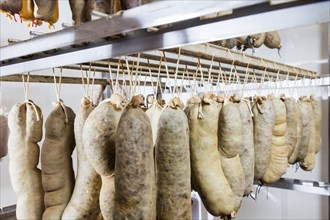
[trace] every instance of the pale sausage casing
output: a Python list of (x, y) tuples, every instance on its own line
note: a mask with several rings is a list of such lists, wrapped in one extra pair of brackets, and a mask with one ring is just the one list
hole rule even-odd
[(261, 179), (266, 171), (266, 168), (270, 159), (271, 148), (272, 144), (272, 130), (275, 124), (275, 116), (276, 114), (271, 100), (266, 100), (261, 103), (257, 101), (252, 108), (254, 116), (253, 118), (254, 128), (254, 138), (255, 160), (255, 170), (254, 179), (259, 180)]
[(272, 131), (272, 144), (271, 148), (270, 159), (267, 165), (266, 171), (261, 180), (264, 183), (272, 183), (278, 180), (286, 171), (288, 164), (288, 148), (286, 144), (286, 133), (287, 129), (286, 118), (286, 110), (285, 105), (281, 99), (277, 98), (273, 98), (273, 104), (275, 111), (275, 124)]
[(309, 130), (310, 134), (309, 137), (308, 151), (306, 157), (301, 161), (300, 162), (300, 166), (303, 170), (307, 171), (311, 171), (315, 166), (315, 155), (316, 137), (315, 120), (314, 118), (312, 105), (310, 101), (311, 100), (307, 100), (308, 107), (309, 125)]
[(122, 113), (120, 108), (117, 108), (115, 104), (110, 100), (113, 98), (121, 100), (121, 96), (117, 94), (113, 94), (109, 100), (105, 100), (98, 105), (90, 114), (86, 120), (83, 130), (83, 144), (87, 158), (90, 162), (98, 174), (101, 175), (102, 183), (100, 194), (100, 207), (102, 214), (105, 219), (114, 219), (114, 179), (115, 157), (115, 140), (118, 123)]
[(279, 49), (282, 47), (281, 42), (281, 40), (278, 32), (276, 31), (272, 31), (274, 32), (266, 32), (266, 36), (264, 41), (264, 45), (269, 48), (272, 49), (276, 48)]
[(43, 123), (41, 109), (31, 101), (24, 103), (20, 103), (13, 106), (9, 114), (8, 121), (10, 132), (8, 141), (9, 167), (9, 172), (12, 185), (17, 197), (16, 215), (17, 219), (41, 219), (44, 211), (44, 193), (41, 180), (41, 172), (37, 167), (39, 160), (39, 153), (40, 151), (38, 143), (42, 138), (42, 127)]
[(299, 162), (305, 158), (308, 152), (308, 149), (310, 137), (309, 114), (309, 112), (308, 103), (304, 101), (298, 101), (300, 102), (296, 102), (296, 104), (298, 109), (297, 116), (298, 114), (297, 133), (297, 142), (295, 147), (289, 159), (289, 163), (292, 164)]
[(321, 98), (317, 97), (314, 96), (316, 95), (311, 95), (310, 100), (311, 98), (311, 103), (313, 111), (314, 120), (315, 128), (315, 153), (317, 153), (320, 151), (322, 143), (321, 132), (322, 117), (322, 113)]
[(241, 205), (242, 200), (245, 189), (245, 176), (243, 168), (241, 164), (239, 154), (243, 139), (242, 138), (242, 123), (239, 110), (237, 105), (226, 100), (221, 110), (219, 115), (218, 132), (218, 146), (220, 157), (221, 165), (225, 176), (230, 186), (233, 193), (234, 203), (234, 211), (229, 217), (234, 217), (238, 211)]
[(6, 116), (0, 114), (0, 159), (6, 156), (8, 152), (8, 141), (9, 131), (8, 124), (8, 120)]
[(294, 99), (290, 98), (286, 98), (284, 102), (286, 109), (286, 119), (287, 125), (286, 142), (288, 149), (288, 159), (291, 156), (297, 144), (298, 130), (298, 114), (299, 109)]
[(46, 131), (45, 140), (42, 146), (41, 155), (42, 179), (42, 184), (45, 191), (45, 196), (44, 200), (46, 209), (43, 215), (43, 219), (61, 219), (63, 212), (71, 197), (74, 187), (75, 181), (71, 155), (75, 147), (74, 128), (74, 124), (75, 114), (72, 109), (64, 105), (62, 101), (56, 103), (55, 107), (48, 117), (45, 124)]
[(62, 219), (95, 219), (100, 212), (99, 203), (99, 197), (101, 185), (101, 178), (99, 174), (95, 170), (87, 158), (83, 145), (82, 136), (84, 123), (89, 114), (91, 113), (94, 108), (90, 100), (84, 97), (82, 101), (81, 107), (75, 119), (74, 124), (74, 128), (76, 144), (77, 152), (77, 163), (78, 163), (76, 179), (74, 190), (70, 200), (63, 213)]
[(246, 196), (250, 194), (253, 190), (254, 170), (254, 152), (253, 129), (253, 120), (252, 120), (250, 104), (248, 100), (244, 99), (238, 105), (238, 109), (240, 113), (242, 124), (242, 138), (243, 140), (241, 145), (240, 150), (239, 156), (242, 167), (244, 171), (245, 179), (245, 185), (244, 196)]
[[(231, 214), (234, 209), (234, 200), (233, 193), (226, 178), (225, 177), (222, 168), (220, 158), (218, 151), (218, 124), (219, 114), (222, 104), (216, 102), (206, 103), (202, 103), (200, 99), (199, 102), (191, 104), (185, 109), (188, 119), (189, 125), (191, 168), (192, 183), (196, 191), (198, 192), (205, 207), (209, 213), (215, 216), (226, 216)], [(203, 118), (199, 118), (200, 112), (201, 110), (204, 116)]]
[(242, 124), (239, 111), (237, 107), (234, 103), (229, 102), (228, 104), (223, 106), (220, 112), (219, 118), (218, 137), (219, 150), (221, 151), (223, 155), (229, 158), (234, 157), (239, 154), (242, 141)]
[(113, 174), (115, 165), (115, 140), (117, 127), (119, 120), (121, 116), (121, 110), (116, 108), (112, 103), (107, 101), (102, 101), (91, 113), (87, 119), (84, 125), (83, 134), (83, 142), (84, 148), (86, 152), (87, 157), (97, 172), (102, 176), (108, 176)]
[(236, 211), (231, 214), (231, 217), (235, 217), (236, 213), (238, 212), (241, 205), (245, 189), (245, 177), (243, 168), (241, 164), (239, 155), (236, 155), (236, 156), (232, 158), (228, 158), (224, 156), (220, 153), (220, 158), (223, 171), (233, 193), (234, 203), (234, 211)]

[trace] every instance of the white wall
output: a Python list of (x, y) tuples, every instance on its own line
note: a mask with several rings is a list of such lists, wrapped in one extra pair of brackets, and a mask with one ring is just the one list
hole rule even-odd
[[(241, 209), (238, 214), (237, 219), (324, 219), (328, 218), (328, 197), (310, 194), (270, 188), (263, 187), (256, 201), (249, 198), (244, 199)], [(263, 47), (258, 49), (255, 55), (286, 63), (298, 65), (298, 66), (316, 71), (323, 75), (329, 75), (329, 67), (328, 62), (321, 64), (316, 63), (312, 61), (319, 60), (328, 59), (328, 25), (314, 25), (312, 26), (280, 31), (283, 47), (281, 50), (282, 57), (279, 57), (276, 50), (271, 50)], [(321, 152), (317, 155), (316, 168), (311, 172), (305, 172), (300, 169), (296, 172), (289, 166), (286, 177), (310, 180), (329, 182), (328, 169), (328, 145), (329, 122), (328, 113), (328, 98), (323, 102), (324, 118), (322, 128), (323, 145)], [(55, 98), (54, 84), (30, 84), (30, 88), (29, 97), (43, 109), (44, 121), (52, 109), (52, 102)], [(29, 30), (25, 24), (14, 23), (10, 25), (2, 14), (0, 17), (1, 33), (1, 46), (7, 45), (7, 38), (24, 39), (29, 39)], [(5, 207), (16, 203), (16, 196), (12, 189), (9, 178), (8, 169), (8, 156), (1, 163), (1, 169), (0, 180), (1, 184), (0, 207)], [(7, 107), (8, 111), (15, 103), (24, 101), (23, 89), (21, 83), (7, 83), (3, 82), (0, 97), (0, 105)], [(82, 85), (69, 85), (63, 84), (61, 96), (66, 104), (71, 107), (77, 112), (83, 92)], [(56, 25), (56, 30), (60, 29), (61, 21), (71, 23), (71, 13), (68, 8), (68, 1), (60, 1), (60, 21)], [(35, 29), (38, 31), (49, 32), (45, 26)], [(50, 73), (50, 70), (40, 71), (46, 73)]]

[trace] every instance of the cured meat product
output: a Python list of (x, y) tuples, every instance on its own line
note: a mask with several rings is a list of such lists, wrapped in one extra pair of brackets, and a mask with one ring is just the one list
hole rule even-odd
[(112, 4), (114, 0), (95, 0), (95, 2), (93, 6), (94, 10), (107, 14), (111, 14), (114, 13), (113, 10)]
[(41, 219), (44, 211), (44, 191), (42, 187), (41, 172), (37, 167), (39, 160), (39, 154), (40, 150), (38, 144), (42, 138), (42, 128), (43, 122), (41, 109), (31, 101), (23, 103), (19, 103), (13, 106), (8, 117), (8, 124), (10, 131), (8, 142), (9, 166), (9, 172), (12, 185), (17, 197), (16, 215), (17, 219)]
[(49, 23), (52, 24), (57, 22), (59, 14), (58, 9), (58, 0), (34, 0), (36, 8), (35, 12), (34, 13), (34, 17), (38, 19)]
[(156, 219), (156, 183), (154, 157), (154, 149), (152, 139), (152, 128), (148, 117), (145, 113), (139, 106), (143, 103), (143, 99), (139, 96), (134, 96), (131, 101), (131, 104), (124, 111), (119, 122), (116, 135), (116, 156), (115, 169), (116, 173), (115, 178), (115, 219)]
[(83, 145), (82, 137), (83, 129), (84, 124), (87, 118), (94, 108), (90, 100), (84, 97), (82, 101), (80, 110), (76, 116), (74, 123), (75, 140), (76, 142), (78, 167), (77, 168), (77, 172), (74, 190), (70, 200), (63, 213), (62, 219), (96, 219), (96, 218), (100, 212), (99, 201), (99, 197), (101, 185), (101, 177), (95, 170), (87, 158)]
[(12, 14), (12, 15), (17, 14), (21, 11), (22, 7), (22, 0), (0, 0), (0, 10), (4, 12), (6, 12)]
[[(92, 20), (92, 12), (94, 5), (95, 0), (69, 0), (71, 10), (72, 14), (72, 18), (75, 23), (75, 25), (79, 25), (82, 23), (84, 23)], [(95, 1), (98, 2), (97, 0)]]
[(157, 141), (155, 147), (156, 177), (157, 181), (157, 215), (158, 219), (192, 219), (191, 200), (191, 187), (189, 142), (189, 129), (187, 117), (179, 106), (175, 106), (173, 107), (168, 107), (162, 111), (159, 119), (157, 137)]
[(297, 135), (298, 127), (298, 114), (299, 109), (297, 104), (296, 106), (296, 102), (291, 98), (286, 98), (284, 101), (284, 102), (286, 109), (287, 132), (286, 135), (286, 143), (289, 151), (288, 152), (288, 159), (291, 156), (297, 144), (297, 140), (298, 134)]
[(269, 162), (268, 162), (265, 173), (261, 180), (264, 183), (272, 183), (278, 180), (285, 173), (288, 166), (288, 148), (286, 144), (286, 134), (287, 130), (286, 115), (286, 110), (285, 105), (282, 100), (278, 98), (274, 98), (272, 102), (275, 110), (275, 124), (272, 130), (272, 143)]
[(315, 166), (315, 155), (316, 141), (316, 137), (315, 120), (314, 118), (312, 105), (310, 101), (310, 99), (306, 98), (307, 108), (308, 106), (309, 132), (309, 141), (307, 153), (306, 157), (301, 161), (300, 162), (300, 166), (303, 170), (307, 171), (311, 171)]
[(114, 215), (114, 207), (113, 205), (115, 200), (114, 195), (114, 179), (115, 157), (115, 140), (118, 123), (122, 113), (122, 105), (123, 97), (117, 94), (113, 94), (109, 100), (105, 100), (98, 105), (90, 114), (86, 120), (83, 130), (83, 144), (87, 158), (94, 168), (97, 173), (101, 175), (102, 185), (100, 195), (100, 206), (102, 214), (105, 219), (113, 219)]
[(43, 219), (61, 219), (63, 212), (71, 197), (74, 187), (75, 181), (71, 155), (75, 147), (74, 126), (75, 114), (72, 109), (64, 105), (62, 101), (58, 101), (48, 117), (45, 124), (46, 133), (44, 142), (42, 146), (41, 155), (42, 181), (43, 188), (45, 192), (45, 196), (44, 201), (46, 209), (43, 215)]
[(313, 111), (314, 120), (315, 126), (315, 153), (317, 153), (320, 151), (322, 144), (321, 131), (322, 113), (321, 99), (316, 97), (314, 96), (316, 95), (311, 95), (310, 100), (311, 98), (311, 103)]
[[(223, 107), (222, 107), (219, 115), (218, 130), (218, 146), (220, 157), (221, 165), (223, 169), (224, 174), (230, 186), (233, 193), (234, 203), (234, 212), (228, 217), (231, 218), (235, 216), (239, 209), (242, 201), (245, 188), (245, 176), (243, 168), (241, 164), (239, 154), (243, 139), (242, 138), (242, 123), (239, 111), (237, 105), (229, 101), (225, 100)], [(225, 216), (226, 218), (229, 216)]]
[(8, 138), (9, 134), (8, 121), (6, 116), (0, 114), (0, 159), (6, 156), (8, 152)]
[(296, 103), (296, 104), (298, 108), (298, 113), (297, 134), (297, 142), (295, 147), (289, 159), (289, 163), (292, 164), (299, 162), (305, 158), (307, 154), (308, 150), (309, 143), (310, 137), (309, 115), (308, 107), (308, 103), (303, 101), (300, 101)]
[(232, 158), (228, 158), (220, 154), (220, 158), (222, 167), (225, 177), (227, 180), (230, 186), (233, 193), (234, 203), (234, 213), (232, 213), (230, 217), (235, 217), (236, 213), (238, 212), (241, 205), (244, 193), (245, 187), (245, 177), (243, 168), (241, 164), (239, 155), (236, 156)]
[(272, 49), (277, 48), (275, 49), (280, 49), (282, 47), (281, 42), (281, 40), (278, 32), (276, 31), (272, 31), (274, 32), (266, 32), (266, 36), (264, 41), (264, 45), (269, 48)]
[(259, 97), (255, 103), (252, 109), (254, 115), (253, 119), (254, 133), (254, 138), (255, 160), (255, 164), (254, 179), (259, 180), (262, 178), (266, 171), (267, 166), (269, 162), (272, 144), (272, 131), (275, 124), (275, 118), (276, 114), (271, 100), (263, 100)]
[(193, 186), (200, 196), (205, 207), (209, 213), (215, 216), (229, 216), (234, 210), (234, 199), (232, 191), (227, 180), (224, 175), (221, 164), (220, 157), (218, 150), (218, 122), (219, 114), (222, 104), (215, 101), (210, 101), (202, 100), (198, 97), (191, 97), (185, 110), (188, 118), (189, 128), (189, 137), (191, 164), (191, 177)]
[(246, 196), (250, 194), (253, 190), (254, 170), (254, 152), (253, 129), (253, 120), (252, 120), (250, 104), (248, 100), (244, 99), (238, 105), (238, 110), (239, 110), (242, 123), (242, 138), (243, 140), (240, 149), (239, 156), (242, 167), (244, 171), (245, 179), (245, 185), (244, 196)]
[(21, 17), (23, 20), (27, 20), (27, 21), (35, 19), (34, 14), (34, 4), (33, 0), (25, 0), (23, 1), (22, 2), (22, 8), (20, 12), (19, 13)]
[(234, 157), (239, 154), (242, 141), (242, 126), (241, 121), (240, 114), (236, 105), (231, 102), (223, 106), (220, 112), (219, 118), (218, 137), (219, 150), (221, 151), (223, 155), (229, 158)]

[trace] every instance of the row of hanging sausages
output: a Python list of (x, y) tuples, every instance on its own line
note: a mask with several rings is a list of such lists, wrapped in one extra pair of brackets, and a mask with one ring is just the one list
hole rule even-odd
[[(321, 117), (321, 102), (313, 96), (300, 98), (297, 102), (291, 98), (257, 97), (252, 100), (246, 98), (239, 100), (234, 97), (229, 99), (207, 93), (202, 96), (191, 97), (183, 110), (181, 101), (177, 98), (171, 99), (166, 106), (162, 106), (156, 100), (146, 112), (140, 107), (145, 102), (141, 96), (134, 96), (128, 105), (120, 94), (114, 94), (95, 108), (89, 99), (84, 98), (77, 116), (60, 99), (47, 119), (45, 125), (45, 139), (41, 151), (41, 172), (37, 167), (39, 160), (39, 148), (38, 143), (42, 138), (42, 114), (40, 108), (31, 101), (15, 105), (10, 112), (8, 120), (10, 131), (9, 142), (10, 174), (13, 187), (18, 196), (17, 205), (17, 218), (46, 219), (125, 219), (130, 218), (157, 219), (191, 219), (191, 201), (190, 194), (192, 189), (198, 192), (206, 208), (212, 215), (227, 218), (233, 218), (240, 208), (243, 196), (249, 195), (252, 191), (253, 179), (259, 180), (262, 184), (276, 182), (285, 172), (289, 163), (299, 163), (303, 170), (312, 170), (315, 163), (314, 157), (321, 147), (320, 129)], [(78, 166), (76, 180), (73, 172), (71, 155), (75, 145), (77, 146)]]

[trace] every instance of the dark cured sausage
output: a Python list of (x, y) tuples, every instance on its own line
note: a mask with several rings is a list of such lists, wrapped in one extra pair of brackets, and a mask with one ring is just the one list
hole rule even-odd
[(182, 109), (175, 105), (175, 108), (169, 107), (163, 110), (160, 116), (158, 125), (157, 138), (155, 149), (156, 170), (157, 188), (157, 215), (158, 219), (192, 219), (191, 204), (190, 162), (189, 143), (189, 128), (187, 118)]
[(117, 130), (116, 138), (115, 187), (115, 219), (156, 219), (156, 194), (155, 173), (154, 156), (151, 125), (148, 117), (142, 109), (137, 106), (144, 102), (137, 96), (132, 98), (131, 106), (124, 110), (119, 122)]

